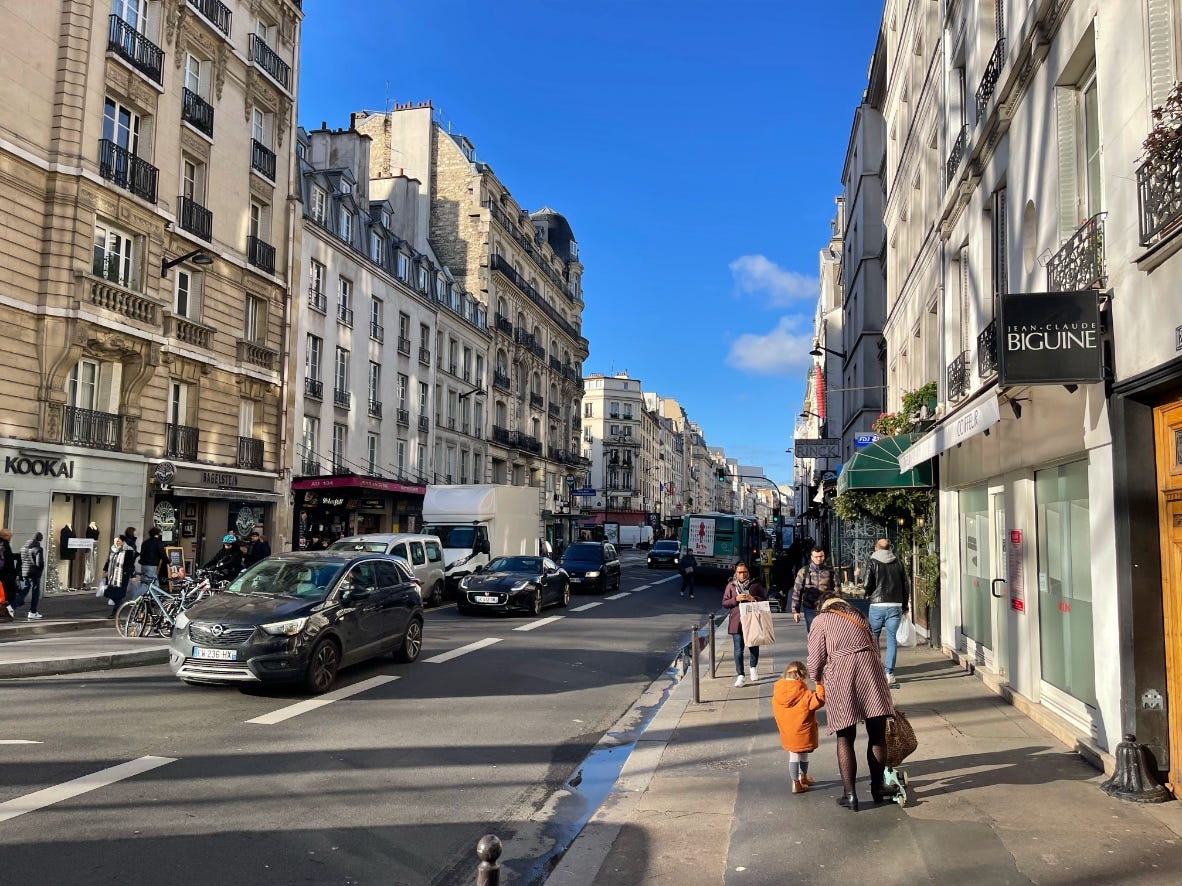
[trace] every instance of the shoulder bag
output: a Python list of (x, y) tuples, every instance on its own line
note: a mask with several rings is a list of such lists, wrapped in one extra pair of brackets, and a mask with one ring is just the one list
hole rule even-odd
[(918, 743), (913, 729), (904, 712), (895, 709), (893, 714), (887, 718), (885, 726), (886, 738), (885, 737), (886, 755), (885, 765), (890, 768), (896, 768), (917, 749)]

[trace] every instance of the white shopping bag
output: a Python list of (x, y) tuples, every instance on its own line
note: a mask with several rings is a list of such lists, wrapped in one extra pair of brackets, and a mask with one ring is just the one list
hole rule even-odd
[(896, 634), (896, 641), (899, 646), (911, 648), (917, 645), (917, 633), (913, 623), (908, 613), (903, 613)]

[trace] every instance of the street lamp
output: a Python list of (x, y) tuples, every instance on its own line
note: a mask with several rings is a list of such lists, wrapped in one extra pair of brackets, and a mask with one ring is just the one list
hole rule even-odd
[[(814, 412), (807, 410), (805, 410), (800, 413), (800, 418), (807, 418), (808, 416), (812, 416), (819, 419), (819, 420), (824, 421), (824, 417)], [(793, 450), (791, 450), (785, 450), (789, 452)]]
[(160, 274), (162, 278), (167, 277), (167, 273), (169, 269), (175, 266), (191, 259), (195, 265), (202, 266), (209, 266), (213, 264), (213, 259), (204, 248), (198, 248), (171, 260), (161, 258), (161, 265)]
[(809, 352), (809, 356), (818, 357), (822, 356), (822, 352), (844, 359), (847, 357), (846, 353), (842, 351), (837, 351), (815, 344), (814, 348)]

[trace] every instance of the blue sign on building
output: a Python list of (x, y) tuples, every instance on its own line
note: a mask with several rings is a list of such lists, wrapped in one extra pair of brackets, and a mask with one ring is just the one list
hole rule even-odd
[(876, 442), (880, 439), (880, 435), (876, 434), (860, 434), (855, 437), (855, 446), (861, 448)]

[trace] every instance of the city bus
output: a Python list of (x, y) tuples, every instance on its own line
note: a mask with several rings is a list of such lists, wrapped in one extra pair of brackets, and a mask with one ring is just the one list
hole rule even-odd
[(698, 564), (696, 572), (697, 577), (716, 577), (729, 578), (740, 561), (752, 566), (758, 564), (758, 553), (766, 537), (754, 516), (718, 513), (686, 514), (682, 525), (681, 540), (682, 546), (693, 552)]

